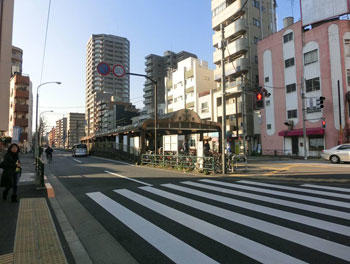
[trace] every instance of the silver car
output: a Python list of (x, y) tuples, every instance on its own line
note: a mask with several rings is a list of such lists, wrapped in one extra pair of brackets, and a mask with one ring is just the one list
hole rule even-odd
[(341, 144), (343, 145), (339, 145), (327, 150), (323, 150), (321, 156), (324, 159), (331, 161), (332, 163), (349, 162), (350, 162), (350, 144)]

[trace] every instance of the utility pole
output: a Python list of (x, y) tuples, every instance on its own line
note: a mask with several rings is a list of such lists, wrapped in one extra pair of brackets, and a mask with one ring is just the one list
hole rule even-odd
[(304, 155), (304, 159), (307, 160), (307, 147), (306, 124), (306, 111), (305, 98), (304, 79), (304, 57), (303, 50), (305, 43), (304, 44), (304, 39), (305, 35), (304, 34), (304, 29), (302, 25), (301, 28), (301, 40), (302, 38), (301, 53), (302, 70), (301, 77), (301, 88), (302, 108), (302, 114), (303, 134), (303, 139)]
[(338, 94), (338, 103), (339, 111), (338, 109), (339, 113), (339, 144), (342, 144), (343, 142), (343, 136), (342, 119), (341, 102), (340, 84), (340, 83), (339, 79), (337, 82)]
[(220, 26), (222, 38), (221, 39), (221, 49), (222, 53), (221, 64), (222, 74), (221, 78), (222, 92), (222, 129), (221, 133), (222, 153), (222, 173), (226, 175), (226, 160), (225, 156), (226, 142), (226, 106), (225, 85), (225, 51), (226, 45), (224, 29), (224, 25), (222, 23)]
[(154, 85), (155, 86), (154, 91), (154, 142), (154, 155), (157, 155), (157, 133), (158, 109), (157, 91), (157, 82), (155, 82)]

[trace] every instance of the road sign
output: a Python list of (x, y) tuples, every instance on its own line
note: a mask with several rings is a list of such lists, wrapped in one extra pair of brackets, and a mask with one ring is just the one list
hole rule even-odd
[(98, 64), (97, 69), (98, 73), (105, 76), (106, 75), (108, 75), (111, 71), (109, 64), (105, 63), (106, 62), (102, 62)]
[(124, 66), (120, 64), (116, 64), (113, 68), (113, 70), (112, 71), (115, 76), (120, 78), (124, 76), (126, 73)]

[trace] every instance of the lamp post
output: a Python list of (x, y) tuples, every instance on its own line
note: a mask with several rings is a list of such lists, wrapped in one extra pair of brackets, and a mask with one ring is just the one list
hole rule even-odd
[(35, 129), (36, 135), (36, 139), (35, 144), (36, 142), (35, 151), (35, 158), (38, 158), (39, 156), (39, 142), (38, 125), (38, 115), (39, 97), (39, 88), (42, 86), (49, 84), (56, 84), (60, 85), (61, 83), (62, 82), (57, 82), (51, 81), (53, 82), (46, 82), (41, 84), (37, 86), (36, 99), (36, 125)]

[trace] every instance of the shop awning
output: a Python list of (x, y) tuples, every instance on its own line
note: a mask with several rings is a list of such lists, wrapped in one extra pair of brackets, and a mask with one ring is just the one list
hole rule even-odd
[[(281, 131), (279, 132), (279, 136), (289, 137), (296, 136), (303, 136), (303, 129), (294, 129), (292, 130), (287, 130)], [(306, 135), (324, 135), (324, 129), (322, 128), (307, 128), (306, 131)]]

